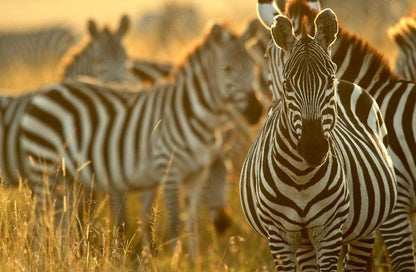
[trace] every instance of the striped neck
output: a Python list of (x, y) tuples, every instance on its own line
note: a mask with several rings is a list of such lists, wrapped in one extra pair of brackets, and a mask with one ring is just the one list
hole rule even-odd
[(187, 95), (194, 98), (191, 105), (195, 112), (208, 112), (217, 115), (225, 113), (227, 105), (231, 100), (226, 95), (220, 76), (220, 66), (216, 63), (220, 56), (218, 56), (219, 52), (208, 43), (198, 48), (186, 58), (185, 62), (179, 68), (176, 74), (175, 81), (177, 85), (183, 83)]

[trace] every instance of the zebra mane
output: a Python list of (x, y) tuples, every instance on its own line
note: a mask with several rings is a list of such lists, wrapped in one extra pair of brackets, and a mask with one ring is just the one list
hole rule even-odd
[(398, 23), (397, 23), (392, 27), (388, 29), (388, 33), (390, 38), (395, 42), (397, 46), (403, 50), (407, 47), (408, 43), (410, 43), (415, 39), (412, 37), (416, 37), (416, 14), (414, 14), (410, 17), (404, 17), (400, 19)]
[(338, 36), (339, 41), (345, 40), (349, 41), (349, 43), (355, 50), (355, 52), (359, 52), (361, 56), (362, 55), (372, 56), (372, 63), (377, 65), (377, 67), (383, 67), (382, 75), (387, 76), (392, 79), (398, 79), (398, 78), (391, 69), (389, 64), (387, 60), (381, 52), (379, 51), (368, 42), (363, 39), (359, 36), (351, 33), (345, 30), (341, 27), (339, 27)]
[[(178, 62), (174, 65), (174, 69), (172, 73), (168, 76), (168, 80), (177, 78), (178, 74), (182, 71), (187, 59), (189, 59), (193, 55), (199, 54), (197, 53), (206, 49), (204, 48), (210, 47), (212, 43), (211, 34), (211, 25), (206, 27), (204, 34), (200, 38), (195, 40), (193, 44), (192, 44), (182, 52), (182, 56)], [(232, 39), (238, 39), (238, 36), (229, 25), (230, 24), (226, 22), (222, 22), (220, 25), (222, 31), (222, 35), (228, 33)]]
[(79, 61), (81, 54), (91, 43), (91, 38), (87, 39), (85, 39), (81, 40), (78, 44), (71, 47), (62, 58), (58, 68), (59, 74), (59, 79), (63, 79), (65, 75), (65, 74), (71, 67), (72, 66)]

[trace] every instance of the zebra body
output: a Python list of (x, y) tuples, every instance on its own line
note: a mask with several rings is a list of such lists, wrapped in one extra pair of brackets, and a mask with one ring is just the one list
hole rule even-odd
[[(243, 42), (219, 25), (215, 25), (204, 41), (185, 61), (178, 71), (173, 84), (155, 86), (141, 92), (132, 92), (115, 90), (94, 84), (73, 81), (50, 87), (49, 91), (35, 95), (23, 117), (22, 128), (24, 135), (21, 139), (25, 155), (34, 158), (31, 162), (27, 161), (27, 174), (38, 201), (42, 203), (42, 195), (45, 189), (42, 178), (45, 167), (54, 168), (56, 161), (64, 158), (67, 173), (78, 176), (81, 182), (88, 187), (94, 182), (94, 187), (109, 190), (123, 191), (128, 188), (144, 189), (156, 187), (162, 183), (166, 198), (170, 231), (174, 237), (178, 236), (179, 207), (178, 192), (181, 182), (186, 185), (191, 196), (189, 228), (193, 227), (199, 195), (207, 169), (220, 147), (216, 134), (223, 116), (228, 112), (230, 104), (252, 93), (252, 71), (254, 62), (244, 50)], [(88, 166), (76, 171), (80, 166), (89, 162)]]
[[(381, 110), (389, 136), (389, 153), (393, 161), (398, 187), (398, 199), (395, 210), (389, 218), (380, 229), (383, 238), (386, 244), (394, 271), (415, 271), (415, 266), (413, 241), (409, 217), (409, 213), (416, 211), (416, 164), (414, 160), (416, 148), (414, 148), (416, 140), (413, 134), (409, 133), (416, 125), (414, 116), (416, 116), (414, 95), (415, 83), (408, 81), (401, 80), (392, 73), (387, 62), (382, 55), (359, 37), (351, 34), (340, 27), (338, 37), (331, 49), (331, 58), (337, 66), (336, 74), (337, 78), (352, 82), (365, 89), (374, 97)], [(299, 0), (287, 2), (285, 14), (293, 21), (295, 33), (299, 34), (302, 29), (302, 22), (306, 22), (310, 31), (314, 30), (313, 21), (318, 11), (308, 4), (309, 1)], [(280, 14), (282, 12), (271, 7), (272, 1), (263, 1), (262, 8), (263, 13)], [(277, 88), (282, 88), (282, 81), (281, 77), (276, 84)], [(276, 100), (280, 99), (277, 92), (272, 94)], [(278, 66), (282, 69), (282, 62), (276, 61)], [(264, 47), (265, 40), (259, 40), (264, 45), (255, 45)], [(271, 17), (267, 15), (260, 19)], [(263, 20), (266, 25), (270, 23)]]
[[(312, 254), (306, 268), (323, 271), (336, 271), (342, 243), (350, 243), (346, 261), (346, 270), (364, 271), (372, 246), (366, 248), (358, 247), (364, 242), (369, 243), (374, 242), (374, 232), (392, 212), (396, 201), (397, 191), (393, 167), (384, 143), (386, 132), (380, 112), (376, 103), (363, 89), (351, 83), (336, 80), (332, 83), (336, 67), (325, 50), (332, 44), (338, 31), (336, 18), (332, 11), (324, 10), (318, 14), (315, 20), (315, 39), (305, 36), (299, 39), (295, 38), (290, 21), (284, 16), (277, 16), (271, 29), (274, 44), (270, 45), (268, 53), (270, 71), (273, 81), (273, 90), (282, 98), (275, 102), (270, 111), (266, 122), (249, 152), (243, 167), (240, 182), (240, 198), (245, 215), (251, 226), (264, 237), (268, 239), (271, 252), (278, 270), (295, 270), (296, 256), (302, 257), (302, 252), (315, 251), (316, 255)], [(284, 82), (282, 90), (277, 87), (280, 78)], [(283, 63), (283, 71), (277, 68)], [(315, 255), (317, 263), (313, 264)], [(383, 199), (382, 204), (377, 201)]]

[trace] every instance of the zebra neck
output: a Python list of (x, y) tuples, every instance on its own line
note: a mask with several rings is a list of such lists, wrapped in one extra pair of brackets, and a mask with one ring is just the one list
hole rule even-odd
[(217, 75), (216, 67), (212, 65), (213, 59), (214, 57), (212, 52), (208, 52), (213, 50), (207, 50), (197, 49), (196, 52), (189, 56), (185, 62), (178, 71), (175, 82), (176, 92), (181, 93), (183, 99), (185, 104), (189, 103), (190, 110), (186, 113), (191, 117), (196, 117), (201, 120), (206, 121), (219, 118), (226, 113), (228, 101), (223, 94)]
[(81, 55), (77, 55), (73, 57), (72, 61), (68, 63), (66, 67), (64, 69), (63, 75), (63, 79), (66, 79), (73, 78), (80, 75), (86, 75), (93, 76), (92, 72), (92, 68), (87, 58), (81, 56)]

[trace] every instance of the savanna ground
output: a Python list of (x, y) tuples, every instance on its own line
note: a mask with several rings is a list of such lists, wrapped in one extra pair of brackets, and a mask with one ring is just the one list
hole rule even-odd
[[(33, 209), (34, 204), (29, 190), (23, 183), (17, 188), (0, 187), (0, 271), (194, 271), (198, 269), (189, 265), (187, 253), (187, 235), (184, 231), (181, 240), (183, 245), (176, 248), (173, 256), (170, 252), (163, 201), (159, 195), (154, 210), (154, 232), (157, 254), (152, 254), (147, 250), (140, 251), (139, 246), (143, 231), (140, 216), (139, 192), (128, 195), (128, 205), (129, 223), (126, 237), (121, 242), (116, 239), (111, 228), (111, 219), (107, 197), (103, 194), (99, 195), (94, 210), (84, 207), (83, 217), (77, 217), (75, 212), (70, 214), (70, 229), (55, 228), (51, 211), (40, 218), (36, 218)], [(12, 1), (0, 0), (1, 10), (10, 11), (4, 16), (0, 16), (0, 30), (13, 27), (24, 28), (34, 22), (48, 23), (62, 20), (77, 29), (81, 37), (85, 35), (85, 18), (94, 17), (100, 26), (104, 21), (114, 27), (122, 13), (128, 13), (132, 19), (132, 30), (124, 42), (130, 56), (157, 60), (178, 62), (190, 46), (190, 42), (199, 35), (207, 21), (214, 19), (228, 20), (235, 29), (241, 30), (248, 19), (256, 16), (255, 1), (176, 1), (178, 5), (185, 3), (193, 3), (200, 15), (200, 25), (181, 24), (177, 22), (184, 19), (182, 14), (169, 14), (169, 18), (180, 18), (174, 20), (174, 24), (190, 27), (187, 31), (193, 34), (185, 35), (176, 28), (170, 29), (163, 35), (156, 34), (167, 30), (164, 26), (140, 32), (138, 28), (138, 20), (146, 14), (160, 10), (170, 1), (127, 1), (123, 2), (99, 1), (73, 1), (72, 3), (57, 1)], [(230, 187), (230, 199), (227, 210), (234, 220), (231, 227), (223, 236), (217, 236), (205, 210), (201, 209), (200, 231), (201, 243), (199, 266), (202, 271), (273, 271), (274, 267), (266, 241), (260, 238), (249, 226), (243, 216), (238, 197), (238, 186), (239, 170), (237, 166), (229, 173)], [(382, 51), (393, 66), (396, 53), (394, 46), (388, 38), (386, 29), (395, 23), (400, 16), (409, 15), (416, 6), (416, 1), (334, 1), (323, 1), (323, 6), (333, 8), (339, 17), (340, 24), (371, 41), (375, 47)], [(45, 62), (36, 66), (29, 66), (24, 63), (17, 63), (0, 71), (0, 87), (4, 93), (17, 95), (59, 80), (59, 73), (56, 65)], [(378, 242), (375, 248), (375, 266), (377, 271), (390, 271), (383, 253), (384, 247)], [(72, 203), (62, 208), (70, 212)], [(253, 127), (252, 132), (253, 139), (257, 131)], [(20, 6), (25, 14), (18, 14)], [(93, 9), (102, 3), (102, 9)]]

